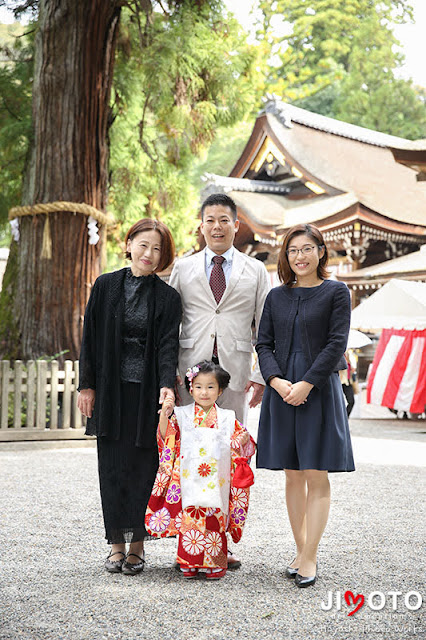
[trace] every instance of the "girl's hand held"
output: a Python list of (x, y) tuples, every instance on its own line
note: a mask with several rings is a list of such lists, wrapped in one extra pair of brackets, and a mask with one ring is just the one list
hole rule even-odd
[(160, 413), (159, 423), (160, 433), (162, 438), (164, 438), (166, 434), (167, 429), (168, 419), (173, 412), (174, 407), (175, 403), (173, 397), (169, 395), (164, 398), (164, 399)]
[(174, 402), (175, 398), (174, 390), (170, 388), (166, 387), (162, 387), (160, 390), (159, 400), (159, 404), (163, 404), (164, 400), (167, 398), (172, 398)]
[(169, 418), (173, 412), (175, 404), (173, 397), (167, 396), (162, 404), (161, 415), (163, 415), (167, 418)]

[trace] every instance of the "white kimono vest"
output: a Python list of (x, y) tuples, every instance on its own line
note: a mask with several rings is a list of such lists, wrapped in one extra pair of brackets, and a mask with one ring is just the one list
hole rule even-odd
[(194, 417), (195, 403), (182, 407), (175, 407), (174, 411), (180, 428), (181, 436), (180, 475), (182, 503), (183, 508), (190, 506), (210, 508), (220, 508), (227, 516), (229, 509), (231, 452), (230, 442), (235, 426), (235, 412), (216, 407), (218, 422), (218, 428), (194, 427)]

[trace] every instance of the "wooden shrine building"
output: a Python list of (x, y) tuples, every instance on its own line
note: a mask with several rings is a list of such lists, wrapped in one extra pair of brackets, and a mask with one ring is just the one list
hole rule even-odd
[(357, 304), (370, 295), (393, 278), (426, 282), (426, 244), (423, 244), (420, 250), (406, 255), (367, 267), (350, 272), (343, 275), (339, 275), (338, 279), (346, 283), (352, 293), (353, 302)]
[(416, 181), (426, 181), (426, 140), (417, 140), (413, 141), (405, 140), (401, 147), (391, 147), (391, 150), (396, 161), (399, 163), (412, 168), (417, 174)]
[(270, 269), (274, 268), (284, 232), (297, 223), (312, 223), (320, 228), (331, 251), (331, 268), (337, 274), (344, 274), (416, 251), (426, 242), (426, 184), (417, 181), (415, 170), (395, 161), (392, 149), (405, 149), (414, 144), (409, 141), (316, 114), (271, 98), (260, 113), (245, 148), (229, 177), (206, 174), (204, 196), (220, 191), (228, 193), (237, 203), (241, 227), (236, 237), (236, 245), (239, 249), (264, 261)]

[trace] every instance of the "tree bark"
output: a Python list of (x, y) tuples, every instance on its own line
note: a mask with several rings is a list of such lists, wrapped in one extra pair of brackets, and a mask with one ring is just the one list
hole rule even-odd
[[(120, 14), (120, 0), (41, 0), (36, 41), (33, 92), (33, 144), (24, 180), (23, 205), (58, 201), (83, 202), (105, 211), (108, 179), (108, 142), (109, 102), (113, 70), (115, 46)], [(70, 212), (49, 214), (52, 243), (52, 260), (41, 258), (43, 232), (46, 215), (20, 217), (20, 239), (17, 255), (17, 279), (13, 299), (16, 332), (2, 330), (0, 350), (27, 359), (46, 355), (53, 356), (67, 349), (66, 358), (78, 358), (81, 339), (84, 311), (93, 282), (100, 273), (106, 230), (101, 228), (101, 238), (97, 245), (88, 245), (87, 216)]]

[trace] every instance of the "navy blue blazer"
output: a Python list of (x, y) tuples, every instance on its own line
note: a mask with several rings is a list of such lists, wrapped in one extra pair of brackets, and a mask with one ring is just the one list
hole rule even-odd
[(265, 381), (274, 376), (285, 378), (292, 337), (294, 321), (298, 312), (304, 355), (310, 367), (302, 379), (318, 388), (322, 387), (331, 373), (348, 368), (343, 354), (345, 353), (350, 325), (351, 305), (349, 290), (344, 283), (326, 279), (322, 284), (309, 290), (309, 294), (305, 288), (303, 298), (299, 298), (295, 289), (282, 285), (271, 290), (266, 299), (258, 333), (256, 349), (259, 356), (260, 368)]

